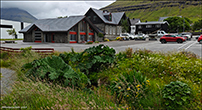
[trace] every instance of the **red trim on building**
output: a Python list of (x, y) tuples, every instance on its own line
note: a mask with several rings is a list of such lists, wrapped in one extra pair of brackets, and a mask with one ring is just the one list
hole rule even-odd
[(53, 40), (52, 43), (55, 43)]
[(37, 43), (41, 43), (41, 41), (33, 41)]
[(94, 35), (94, 33), (89, 33), (89, 35)]
[(77, 41), (69, 41), (69, 43), (77, 43)]
[(78, 34), (75, 32), (69, 32), (69, 34)]
[(80, 35), (86, 35), (86, 33), (84, 32), (80, 32)]

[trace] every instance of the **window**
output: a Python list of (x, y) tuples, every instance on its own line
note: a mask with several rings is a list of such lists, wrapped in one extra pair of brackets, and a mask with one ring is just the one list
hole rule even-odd
[(76, 34), (70, 34), (70, 41), (76, 41)]
[(112, 27), (110, 25), (110, 36), (112, 33)]
[(142, 26), (138, 26), (138, 29), (142, 29)]
[(92, 18), (90, 17), (92, 16), (88, 16), (88, 19)]
[(120, 32), (120, 27), (117, 27), (117, 33), (119, 36)]
[(93, 16), (93, 21), (95, 21), (97, 17), (98, 16)]
[(81, 21), (80, 26), (80, 32), (85, 32), (85, 31), (86, 27), (85, 29), (86, 25), (85, 21)]
[(110, 13), (109, 17), (109, 21), (112, 21), (112, 15)]
[(160, 28), (162, 26), (159, 24), (155, 26), (158, 28)]
[(93, 35), (89, 35), (89, 39), (87, 40), (92, 41), (93, 41)]
[(116, 27), (114, 25), (113, 30), (113, 35), (115, 35), (115, 29)]
[(85, 41), (85, 35), (80, 35), (80, 39), (81, 41)]
[(41, 41), (41, 32), (38, 28), (34, 30), (36, 31), (34, 32), (35, 36), (35, 41)]
[(106, 25), (105, 29), (105, 33), (108, 34), (108, 26)]
[(146, 25), (146, 28), (151, 28), (153, 26), (151, 25)]

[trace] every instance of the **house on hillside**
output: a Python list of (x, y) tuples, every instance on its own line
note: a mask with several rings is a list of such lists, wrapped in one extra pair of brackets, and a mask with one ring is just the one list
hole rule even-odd
[(82, 15), (83, 16), (72, 16), (65, 18), (44, 19), (41, 19), (36, 21), (30, 25), (18, 32), (25, 34), (24, 35), (24, 42), (43, 42), (62, 43), (79, 43), (85, 41), (97, 41), (98, 39), (98, 33), (106, 34), (99, 29), (86, 17)]
[(127, 19), (128, 21), (128, 25), (130, 26), (131, 24), (129, 18), (127, 18), (125, 13), (124, 12), (120, 12), (112, 13), (105, 10), (104, 11), (95, 9), (94, 8), (90, 8), (86, 13), (85, 16), (88, 17), (93, 24), (100, 29), (101, 29), (101, 31), (105, 32), (105, 38), (113, 39), (120, 35), (120, 33), (122, 33), (121, 21)]
[(136, 33), (135, 31), (136, 34), (140, 33), (149, 34), (153, 32), (156, 32), (158, 30), (165, 30), (163, 31), (168, 32), (168, 28), (169, 24), (167, 21), (162, 22), (156, 21), (151, 21), (149, 22), (144, 22), (136, 23)]
[(130, 25), (131, 28), (130, 34), (131, 32), (131, 34), (135, 34), (136, 28), (136, 24), (141, 22), (140, 19), (138, 19), (132, 18), (134, 19), (130, 19), (131, 27)]

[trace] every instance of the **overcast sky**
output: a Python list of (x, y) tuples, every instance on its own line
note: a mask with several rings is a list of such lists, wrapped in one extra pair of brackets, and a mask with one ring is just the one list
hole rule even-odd
[(86, 12), (90, 7), (94, 8), (99, 9), (108, 5), (116, 1), (114, 0), (96, 0), (98, 1), (92, 0), (88, 0), (90, 1), (85, 0), (69, 1), (71, 0), (63, 1), (25, 1), (7, 1), (3, 0), (2, 2), (1, 0), (1, 7), (4, 8), (19, 8), (29, 12), (31, 14), (38, 19), (51, 18), (55, 18), (61, 16), (81, 15), (84, 15)]

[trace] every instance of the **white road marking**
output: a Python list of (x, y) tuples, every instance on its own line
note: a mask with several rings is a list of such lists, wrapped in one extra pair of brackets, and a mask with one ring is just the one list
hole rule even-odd
[(194, 42), (186, 48), (184, 49), (186, 50), (192, 46), (193, 45), (197, 43), (195, 42)]
[(179, 47), (178, 50), (179, 50), (185, 46), (191, 44), (193, 42), (188, 42), (190, 43), (187, 43)]

